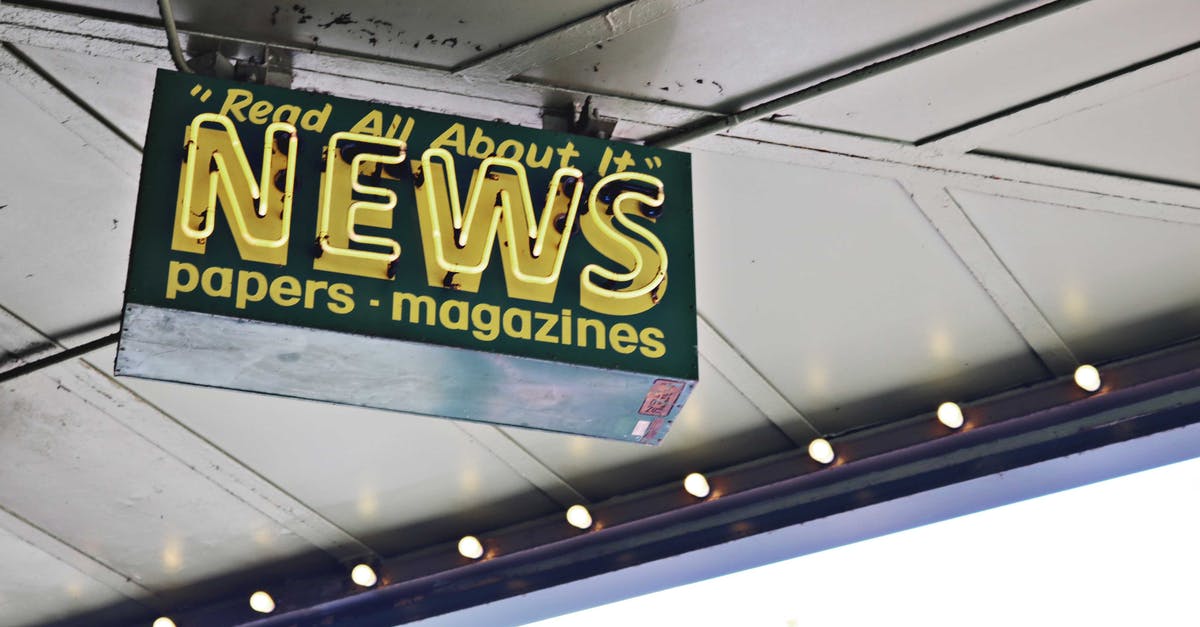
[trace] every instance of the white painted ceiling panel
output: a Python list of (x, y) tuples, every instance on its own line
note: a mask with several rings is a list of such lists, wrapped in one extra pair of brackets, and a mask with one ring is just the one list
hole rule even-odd
[(553, 512), (555, 505), (491, 452), (468, 437), (451, 420), (155, 381), (121, 378), (122, 382), (334, 523), (380, 552), (396, 551), (447, 539), (461, 526), (488, 529), (510, 524), (531, 514)]
[(947, 398), (966, 398), (1034, 380), (1045, 374), (1024, 343), (896, 181), (695, 152), (696, 220), (698, 308), (800, 411), (827, 432), (928, 411)]
[(0, 500), (8, 510), (150, 590), (164, 590), (254, 565), (264, 560), (290, 557), (313, 549), (305, 541), (207, 479), (159, 447), (98, 410), (70, 390), (71, 380), (60, 384), (53, 369), (6, 383), (0, 396), (0, 457), (5, 467), (0, 476)]
[(150, 65), (29, 46), (18, 48), (91, 107), (138, 145), (144, 142), (149, 120), (149, 109), (157, 68)]
[(932, 58), (860, 82), (786, 110), (787, 121), (897, 139), (915, 141), (1195, 42), (1200, 18), (1200, 4), (1192, 0), (1094, 0), (1009, 31), (985, 38)]
[(1120, 99), (1102, 104), (1007, 137), (998, 138), (979, 148), (988, 153), (1162, 180), (1176, 181), (1192, 185), (1200, 185), (1200, 135), (1195, 133), (1197, 105), (1200, 101), (1200, 74), (1193, 74)]
[(0, 304), (52, 337), (61, 338), (98, 321), (111, 320), (120, 313), (136, 197), (136, 181), (125, 174), (13, 88), (0, 89), (0, 137), (0, 161), (3, 165), (4, 183), (0, 189), (0, 261)]
[(1167, 222), (959, 191), (953, 192), (967, 213), (1056, 330), (1082, 360), (1099, 362), (1156, 349), (1195, 335), (1200, 328), (1200, 226)]
[(38, 624), (64, 618), (75, 612), (101, 607), (122, 600), (122, 595), (33, 546), (5, 529), (0, 528), (0, 588), (0, 614), (4, 624), (13, 627)]
[(717, 110), (733, 110), (754, 104), (796, 84), (882, 47), (918, 37), (928, 30), (945, 26), (970, 15), (996, 9), (1011, 2), (980, 0), (952, 2), (921, 0), (901, 3), (878, 0), (849, 3), (836, 0), (708, 0), (606, 43), (592, 47), (526, 73), (522, 78), (593, 92), (618, 94), (653, 101), (664, 101)]
[(683, 478), (689, 472), (717, 468), (742, 460), (760, 457), (790, 449), (791, 442), (703, 358), (700, 362), (700, 382), (660, 447), (631, 446), (627, 443), (519, 429), (504, 429), (508, 434), (592, 501), (599, 501), (644, 487)]

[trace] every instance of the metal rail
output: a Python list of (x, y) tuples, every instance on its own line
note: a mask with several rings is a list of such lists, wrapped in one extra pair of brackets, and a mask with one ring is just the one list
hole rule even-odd
[(115, 332), (111, 334), (74, 347), (68, 348), (12, 369), (0, 373), (0, 383), (12, 380), (35, 372), (115, 343), (119, 340), (120, 332)]

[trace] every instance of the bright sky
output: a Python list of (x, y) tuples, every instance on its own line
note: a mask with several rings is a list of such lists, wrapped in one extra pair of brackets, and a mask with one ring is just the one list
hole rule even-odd
[(708, 627), (783, 627), (883, 625), (1036, 627), (1050, 625), (1088, 626), (1115, 625), (1200, 625), (1200, 458), (998, 508), (532, 624), (526, 627)]

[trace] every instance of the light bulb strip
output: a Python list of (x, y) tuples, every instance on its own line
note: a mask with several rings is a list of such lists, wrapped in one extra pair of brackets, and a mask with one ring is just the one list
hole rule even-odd
[[(837, 473), (812, 464), (803, 448), (709, 474), (705, 479), (721, 486), (721, 495), (708, 506), (691, 507), (704, 501), (683, 490), (679, 480), (590, 507), (590, 513), (604, 523), (604, 529), (583, 533), (564, 523), (562, 512), (487, 533), (482, 544), (490, 568), (481, 571), (452, 550), (416, 552), (384, 560), (383, 565), (390, 573), (404, 573), (405, 578), (360, 594), (373, 599), (407, 598), (433, 575), (478, 586), (477, 576), (504, 585), (529, 575), (536, 578), (543, 561), (548, 573), (579, 550), (592, 551), (608, 543), (626, 559), (624, 567), (712, 545), (712, 538), (741, 537), (788, 526), (993, 473), (1015, 455), (1021, 465), (1063, 456), (1065, 451), (1081, 451), (1200, 422), (1200, 346), (1199, 342), (1125, 364), (1105, 367), (1103, 396), (1082, 396), (1072, 380), (1065, 378), (969, 403), (969, 430), (954, 432), (931, 430), (929, 413), (827, 438), (836, 455)], [(970, 464), (950, 464), (931, 470), (924, 462), (931, 454), (969, 459)], [(661, 526), (629, 524), (658, 518), (671, 513), (671, 533), (664, 539)], [(542, 581), (572, 582), (570, 573), (545, 575), (533, 589), (550, 585)], [(305, 602), (314, 604), (333, 600), (327, 592), (310, 590)], [(867, 475), (888, 477), (864, 493), (860, 481)], [(795, 496), (819, 489), (819, 501), (798, 503)], [(1065, 434), (1055, 447), (1045, 447), (1047, 434)], [(1127, 419), (1113, 420), (1123, 407), (1138, 407)], [(217, 618), (200, 624), (222, 624)]]

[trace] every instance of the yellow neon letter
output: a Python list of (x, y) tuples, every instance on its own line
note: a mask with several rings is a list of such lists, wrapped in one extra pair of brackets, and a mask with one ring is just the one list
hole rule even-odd
[[(666, 290), (668, 258), (661, 240), (639, 223), (633, 221), (626, 212), (626, 205), (632, 200), (634, 206), (660, 207), (665, 199), (662, 180), (649, 175), (627, 171), (609, 175), (600, 180), (590, 192), (588, 215), (581, 221), (583, 235), (598, 252), (625, 268), (626, 272), (615, 272), (596, 264), (588, 264), (581, 272), (580, 304), (593, 311), (614, 315), (633, 315), (650, 309), (662, 298)], [(601, 201), (600, 195), (605, 186), (632, 180), (646, 184), (656, 190), (654, 197), (628, 187), (619, 191), (609, 204)], [(635, 239), (615, 228), (614, 221), (642, 239)], [(614, 284), (629, 282), (628, 286), (617, 288)], [(642, 216), (653, 222), (655, 217)]]
[(499, 237), (502, 246), (501, 257), (509, 297), (552, 303), (582, 194), (582, 174), (577, 168), (562, 168), (553, 174), (539, 218), (535, 215), (525, 168), (516, 160), (497, 157), (486, 157), (472, 177), (465, 207), (460, 203), (458, 182), (452, 154), (444, 148), (431, 148), (425, 151), (419, 164), (413, 164), (414, 179), (422, 182), (415, 189), (429, 285), (477, 292), (481, 275), (489, 263), (495, 241)]
[[(207, 240), (214, 232), (218, 202), (223, 209), (240, 255), (243, 259), (280, 265), (286, 264), (294, 186), (297, 139), (295, 126), (285, 122), (274, 122), (265, 129), (261, 182), (256, 182), (236, 130), (229, 117), (211, 113), (203, 113), (196, 116), (186, 130), (186, 156), (181, 166), (172, 244), (174, 250), (204, 254)], [(286, 153), (275, 139), (280, 133), (288, 135)], [(221, 128), (203, 127), (204, 124), (218, 124)]]
[[(396, 194), (390, 189), (362, 184), (359, 177), (368, 164), (400, 164), (406, 157), (405, 143), (399, 140), (351, 132), (338, 132), (331, 136), (326, 151), (326, 166), (321, 179), (321, 193), (318, 211), (317, 240), (322, 254), (314, 261), (314, 269), (377, 278), (390, 278), (394, 270), (393, 264), (400, 256), (400, 245), (395, 241), (385, 237), (364, 235), (356, 232), (355, 227), (360, 225), (386, 229), (392, 227), (392, 212), (397, 202)], [(350, 247), (350, 242), (387, 248), (389, 253)], [(353, 200), (353, 193), (382, 196), (384, 201)], [(351, 158), (348, 146), (359, 146)], [(385, 149), (385, 152), (366, 152), (368, 148)], [(339, 142), (345, 142), (340, 149)]]

